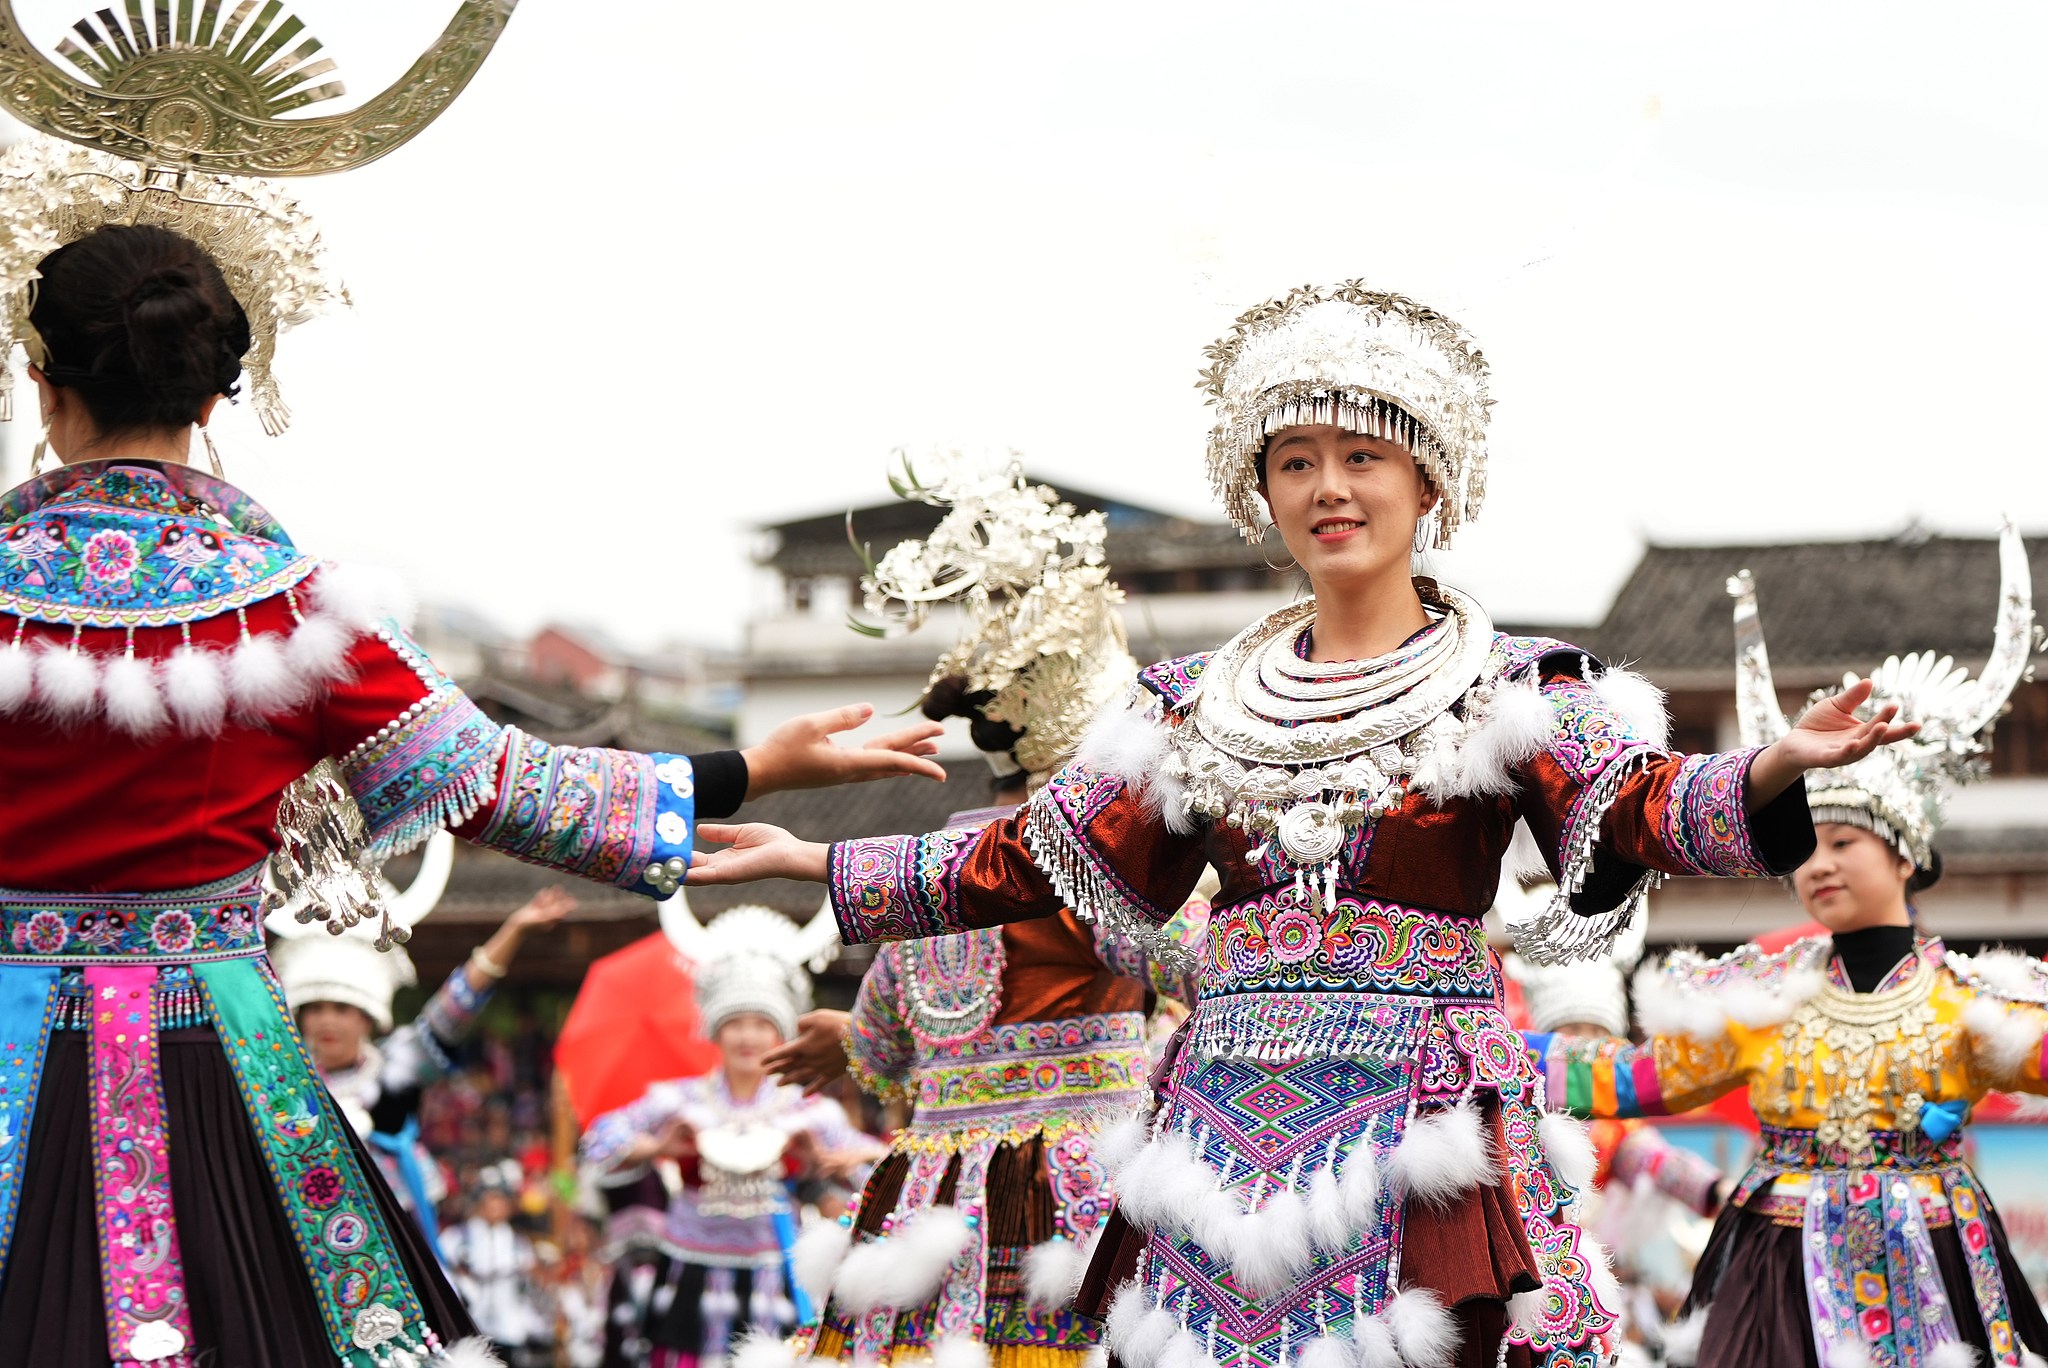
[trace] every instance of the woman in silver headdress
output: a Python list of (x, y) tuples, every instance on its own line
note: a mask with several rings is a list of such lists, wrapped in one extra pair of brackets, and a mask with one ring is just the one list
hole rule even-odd
[(1717, 755), (1672, 755), (1655, 690), (1561, 642), (1499, 635), (1472, 598), (1412, 574), (1411, 555), (1446, 541), (1478, 512), (1484, 490), (1487, 364), (1457, 324), (1412, 300), (1352, 283), (1299, 290), (1252, 310), (1209, 352), (1210, 478), (1246, 538), (1276, 531), (1315, 594), (1256, 623), (1218, 651), (1148, 667), (1127, 709), (1101, 720), (1079, 754), (1014, 817), (983, 830), (810, 845), (758, 825), (705, 830), (732, 849), (702, 857), (692, 877), (706, 883), (782, 875), (826, 882), (847, 941), (903, 940), (1073, 909), (1141, 937), (1157, 934), (1209, 864), (1223, 877), (1197, 976), (1201, 996), (1147, 1126), (1107, 1142), (1121, 1204), (1082, 1293), (1128, 1368), (1305, 1367), (1592, 1362), (1615, 1324), (1602, 1259), (1569, 1217), (1590, 1165), (1569, 1121), (1543, 1122), (1539, 1078), (1501, 1012), (1498, 971), (1480, 932), (1516, 822), (1527, 822), (1562, 891), (1516, 931), (1524, 955), (1549, 961), (1594, 951), (1627, 922), (1660, 873), (1785, 874), (1811, 851), (1802, 772), (1859, 758), (1908, 730), (1854, 716), (1858, 692), (1818, 706), (1773, 745)]
[[(1762, 1126), (1760, 1151), (1738, 1182), (1699, 1264), (1684, 1318), (1666, 1337), (1670, 1363), (1715, 1368), (1767, 1363), (1827, 1368), (1965, 1368), (1971, 1364), (2040, 1365), (2048, 1348), (2048, 1323), (2011, 1253), (2000, 1219), (1963, 1154), (1962, 1127), (1970, 1108), (1991, 1088), (2048, 1093), (2048, 965), (2003, 950), (1972, 957), (1949, 951), (1920, 925), (1913, 899), (1940, 876), (1934, 838), (1948, 789), (1973, 775), (1988, 730), (2034, 653), (2030, 579), (2024, 544), (2009, 523), (2000, 549), (2004, 580), (1995, 645), (1982, 677), (1974, 680), (1931, 654), (1892, 658), (1861, 686), (1923, 727), (1918, 738), (1807, 779), (1818, 847), (1790, 878), (1805, 912), (1828, 931), (1772, 953), (1750, 944), (1711, 962), (1684, 951), (1638, 980), (1638, 1011), (1648, 1042), (1531, 1037), (1551, 1080), (1550, 1099), (1581, 1114), (1619, 1116), (1676, 1113), (1744, 1088)], [(1738, 709), (1746, 742), (1767, 743), (1786, 729), (1772, 685), (1752, 583), (1746, 575), (1737, 578)]]

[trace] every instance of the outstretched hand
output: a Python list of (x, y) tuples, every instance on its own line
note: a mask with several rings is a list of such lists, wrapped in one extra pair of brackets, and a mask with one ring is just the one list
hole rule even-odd
[(796, 1037), (763, 1057), (763, 1065), (780, 1083), (800, 1085), (812, 1096), (848, 1070), (844, 1042), (850, 1018), (846, 1012), (820, 1009), (799, 1017)]
[(1867, 720), (1855, 716), (1855, 710), (1869, 700), (1873, 686), (1870, 680), (1861, 681), (1811, 706), (1788, 733), (1758, 754), (1750, 769), (1748, 807), (1753, 812), (1777, 797), (1808, 770), (1841, 767), (1865, 758), (1881, 746), (1905, 740), (1919, 733), (1920, 724), (1897, 722), (1898, 707), (1889, 705)]
[(746, 883), (777, 877), (823, 883), (828, 880), (828, 845), (800, 840), (786, 830), (764, 823), (740, 824), (705, 824), (698, 828), (698, 840), (728, 849), (698, 851), (689, 869), (685, 882), (691, 886)]
[(861, 726), (874, 715), (872, 704), (856, 704), (825, 712), (798, 716), (773, 729), (760, 744), (741, 751), (748, 764), (748, 800), (785, 790), (816, 788), (917, 774), (944, 783), (947, 773), (932, 757), (938, 753), (937, 738), (943, 729), (939, 723), (923, 721), (886, 734), (853, 748), (834, 744), (833, 735)]

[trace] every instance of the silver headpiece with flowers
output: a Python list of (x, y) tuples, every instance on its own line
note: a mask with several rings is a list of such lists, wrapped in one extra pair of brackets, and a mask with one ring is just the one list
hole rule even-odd
[(795, 1037), (797, 1018), (812, 1007), (812, 991), (807, 966), (821, 970), (836, 954), (840, 941), (828, 905), (802, 926), (773, 909), (755, 904), (737, 906), (703, 924), (688, 906), (686, 894), (680, 890), (662, 903), (659, 916), (664, 933), (691, 964), (703, 1031), (711, 1036), (726, 1019), (744, 1012), (758, 1013), (774, 1021), (786, 1041)]
[(1477, 517), (1485, 492), (1485, 435), (1488, 418), (1487, 363), (1469, 335), (1451, 319), (1404, 296), (1371, 289), (1357, 280), (1324, 287), (1304, 286), (1240, 315), (1230, 333), (1209, 347), (1200, 382), (1217, 414), (1206, 453), (1210, 480), (1232, 521), (1248, 541), (1258, 541), (1265, 525), (1257, 492), (1259, 453), (1272, 433), (1294, 425), (1327, 424), (1399, 442), (1414, 456), (1440, 497), (1428, 523), (1431, 546), (1448, 546), (1457, 529)]
[[(1869, 677), (1874, 687), (1863, 716), (1897, 704), (1901, 721), (1921, 724), (1921, 733), (1906, 741), (1882, 747), (1852, 765), (1807, 774), (1807, 802), (1814, 821), (1845, 823), (1873, 831), (1922, 871), (1933, 868), (1933, 836), (1941, 822), (1949, 790), (1980, 775), (1990, 732), (2014, 688), (2028, 675), (2037, 643), (2027, 552), (2019, 533), (2008, 518), (2000, 536), (2001, 589), (1992, 649), (1980, 677), (1973, 679), (1949, 657), (1926, 652), (1890, 657)], [(1744, 745), (1766, 745), (1785, 735), (1790, 726), (1775, 693), (1751, 575), (1745, 569), (1727, 582), (1735, 604), (1738, 719)], [(1855, 673), (1844, 675), (1845, 686), (1860, 682)]]
[(1028, 484), (1014, 459), (998, 473), (953, 452), (941, 458), (937, 480), (926, 485), (906, 461), (903, 478), (890, 480), (898, 495), (948, 509), (930, 536), (894, 545), (863, 577), (864, 607), (883, 625), (852, 624), (870, 635), (899, 635), (921, 626), (935, 603), (956, 602), (966, 610), (971, 628), (937, 663), (929, 683), (957, 675), (967, 677), (970, 689), (994, 694), (981, 713), (1020, 732), (1016, 760), (1033, 774), (1049, 774), (1071, 757), (1091, 721), (1110, 700), (1121, 696), (1138, 672), (1116, 609), (1123, 599), (1105, 561), (1106, 522), (1101, 512), (1079, 514), (1048, 486)]
[[(51, 252), (108, 224), (154, 224), (193, 240), (215, 260), (249, 320), (253, 342), (244, 360), (254, 410), (268, 433), (281, 432), (289, 416), (270, 370), (277, 333), (346, 299), (307, 216), (285, 195), (256, 177), (326, 174), (358, 167), (404, 143), (433, 121), (467, 84), (502, 32), (515, 0), (464, 0), (443, 34), (395, 83), (359, 107), (334, 114), (290, 119), (280, 116), (344, 93), (318, 41), (278, 3), (222, 5), (215, 1), (127, 0), (125, 21), (110, 7), (76, 23), (55, 49), (71, 71), (44, 54), (23, 32), (10, 0), (0, 0), (0, 98), (9, 112), (44, 133), (14, 146), (0, 162), (0, 363), (18, 341), (39, 365), (49, 360), (28, 321), (38, 263)], [(11, 417), (11, 368), (0, 364), (0, 418)]]

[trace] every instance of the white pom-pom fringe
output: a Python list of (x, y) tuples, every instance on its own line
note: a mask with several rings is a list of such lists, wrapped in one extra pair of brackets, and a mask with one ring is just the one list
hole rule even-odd
[(1077, 1241), (1056, 1237), (1027, 1249), (1022, 1264), (1022, 1276), (1027, 1299), (1031, 1305), (1042, 1310), (1065, 1307), (1075, 1301), (1089, 1262), (1089, 1251)]
[(1237, 1224), (1234, 1272), (1237, 1281), (1258, 1298), (1274, 1297), (1290, 1288), (1313, 1259), (1308, 1210), (1300, 1195), (1285, 1187), (1271, 1195), (1259, 1210), (1247, 1213)]
[(821, 1306), (827, 1301), (833, 1281), (851, 1248), (853, 1233), (851, 1227), (836, 1220), (816, 1220), (805, 1228), (791, 1250), (791, 1263), (795, 1281), (811, 1301)]
[(0, 715), (12, 714), (26, 706), (32, 697), (34, 688), (35, 664), (34, 657), (29, 650), (9, 644), (0, 648)]
[(1103, 1343), (1122, 1352), (1127, 1350), (1139, 1322), (1149, 1310), (1143, 1286), (1137, 1279), (1130, 1279), (1121, 1284), (1112, 1295), (1104, 1320)]
[(1123, 1336), (1110, 1342), (1110, 1347), (1120, 1361), (1136, 1368), (1155, 1368), (1180, 1330), (1178, 1323), (1170, 1312), (1156, 1306), (1144, 1307), (1142, 1290), (1139, 1295), (1140, 1312), (1127, 1322), (1128, 1328)]
[(437, 1363), (445, 1368), (504, 1368), (503, 1361), (495, 1352), (487, 1339), (479, 1336), (465, 1338), (446, 1348)]
[(166, 657), (162, 669), (162, 681), (169, 708), (186, 732), (201, 735), (215, 735), (224, 723), (227, 705), (227, 691), (219, 653), (181, 644)]
[(1786, 972), (1775, 986), (1768, 988), (1755, 984), (1733, 984), (1721, 990), (1720, 1000), (1728, 1019), (1752, 1030), (1762, 1030), (1778, 1026), (1791, 1019), (1802, 1005), (1818, 993), (1825, 983), (1825, 974), (1813, 969), (1799, 969)]
[(1970, 973), (1989, 991), (2008, 1000), (2031, 1001), (2036, 999), (2043, 985), (2044, 962), (2005, 948), (1993, 948), (1968, 958)]
[(797, 1357), (789, 1341), (770, 1332), (756, 1330), (746, 1333), (732, 1349), (729, 1360), (729, 1368), (794, 1368)]
[(162, 729), (169, 719), (153, 666), (146, 660), (123, 655), (109, 659), (105, 666), (102, 683), (107, 719), (114, 728), (138, 736), (150, 735)]
[(1638, 735), (1654, 747), (1661, 749), (1668, 745), (1670, 724), (1665, 693), (1643, 675), (1625, 668), (1613, 668), (1603, 672), (1591, 683), (1595, 694)]
[(1849, 1340), (1831, 1339), (1823, 1368), (1877, 1368), (1876, 1358), (1863, 1342)]
[(1141, 708), (1132, 707), (1122, 700), (1114, 701), (1100, 712), (1088, 729), (1077, 752), (1077, 760), (1092, 769), (1120, 778), (1134, 790), (1146, 787), (1160, 770), (1168, 748), (1167, 728)]
[(304, 696), (304, 684), (291, 670), (277, 636), (266, 633), (246, 635), (228, 656), (227, 673), (231, 696), (241, 713), (258, 718), (271, 716), (284, 711)]
[(2009, 1008), (1995, 998), (1977, 997), (1968, 1004), (1963, 1015), (1963, 1025), (1975, 1044), (1977, 1056), (1987, 1064), (1993, 1077), (2008, 1080), (2017, 1075), (2025, 1064), (2042, 1046), (2044, 1018), (2039, 1011)]
[(1353, 1318), (1351, 1325), (1354, 1349), (1357, 1355), (1358, 1368), (1402, 1368), (1401, 1357), (1391, 1330), (1384, 1321), (1375, 1317)]
[(1414, 1288), (1397, 1293), (1386, 1306), (1385, 1317), (1403, 1361), (1414, 1368), (1446, 1368), (1459, 1346), (1459, 1333), (1456, 1321), (1433, 1290)]
[(35, 663), (35, 686), (42, 709), (59, 721), (70, 722), (80, 720), (92, 711), (99, 700), (100, 672), (97, 661), (88, 653), (73, 650), (66, 646), (45, 646), (38, 652)]
[(938, 1205), (912, 1216), (888, 1236), (859, 1245), (843, 1260), (835, 1284), (839, 1303), (857, 1316), (880, 1308), (910, 1310), (921, 1306), (937, 1292), (949, 1269), (973, 1237), (973, 1229), (956, 1208)]
[(1191, 1143), (1182, 1135), (1174, 1131), (1151, 1140), (1121, 1171), (1115, 1179), (1118, 1198), (1127, 1220), (1144, 1229), (1191, 1230), (1199, 1221), (1203, 1208), (1216, 1198), (1216, 1174), (1194, 1153)]
[(370, 567), (324, 563), (308, 584), (308, 596), (318, 613), (335, 616), (360, 633), (371, 631), (384, 620), (395, 620), (403, 627), (410, 628), (415, 606), (402, 578), (388, 571)]
[(2023, 1350), (2021, 1358), (2021, 1368), (2048, 1368), (2048, 1360), (2031, 1350)]
[(318, 614), (308, 617), (289, 634), (285, 644), (286, 664), (303, 680), (332, 680), (345, 672), (347, 654), (358, 633), (337, 616)]
[(1351, 1344), (1325, 1334), (1312, 1340), (1301, 1348), (1296, 1361), (1299, 1368), (1357, 1368)]
[(1361, 1137), (1345, 1160), (1339, 1183), (1339, 1191), (1346, 1220), (1355, 1231), (1366, 1232), (1375, 1226), (1380, 1188), (1380, 1175), (1369, 1139)]
[(1109, 1355), (1107, 1349), (1098, 1344), (1087, 1352), (1082, 1361), (1082, 1368), (1109, 1368)]
[(1949, 1341), (1935, 1347), (1927, 1358), (1928, 1368), (1978, 1368), (1982, 1357), (1972, 1345), (1959, 1341)]
[(1697, 1361), (1711, 1306), (1698, 1308), (1680, 1320), (1665, 1328), (1662, 1339), (1665, 1360), (1675, 1368), (1693, 1368)]
[(1518, 784), (1513, 771), (1536, 756), (1548, 743), (1557, 726), (1554, 709), (1531, 681), (1498, 685), (1486, 718), (1462, 740), (1455, 769), (1442, 786), (1449, 796), (1486, 796), (1512, 793)]
[(1149, 1117), (1142, 1113), (1121, 1117), (1096, 1133), (1092, 1141), (1092, 1152), (1105, 1166), (1114, 1184), (1121, 1173), (1147, 1144), (1149, 1139)]
[(954, 1334), (939, 1339), (931, 1347), (931, 1368), (988, 1368), (990, 1357), (986, 1347), (970, 1335)]
[(1348, 1220), (1336, 1175), (1330, 1167), (1319, 1167), (1312, 1175), (1306, 1196), (1310, 1240), (1316, 1248), (1329, 1253), (1340, 1253), (1348, 1249), (1356, 1232)]
[(1498, 1182), (1498, 1165), (1479, 1110), (1468, 1103), (1413, 1119), (1389, 1158), (1387, 1180), (1397, 1191), (1439, 1206), (1479, 1185)]
[(1590, 1189), (1597, 1167), (1597, 1160), (1586, 1125), (1562, 1113), (1546, 1112), (1539, 1121), (1538, 1128), (1541, 1147), (1557, 1175), (1568, 1185), (1582, 1194)]

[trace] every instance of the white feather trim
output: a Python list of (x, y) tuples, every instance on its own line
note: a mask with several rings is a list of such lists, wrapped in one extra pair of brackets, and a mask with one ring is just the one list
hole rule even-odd
[(496, 1354), (488, 1340), (480, 1336), (466, 1337), (447, 1347), (437, 1362), (445, 1368), (504, 1368), (502, 1359)]
[(1969, 968), (1989, 991), (2009, 1000), (2029, 1000), (2037, 997), (2042, 985), (2043, 962), (2008, 949), (1995, 948), (1969, 958)]
[(1554, 709), (1531, 680), (1498, 684), (1484, 722), (1467, 733), (1458, 754), (1456, 770), (1441, 787), (1450, 797), (1512, 794), (1517, 784), (1513, 770), (1538, 755), (1549, 742), (1557, 726)]
[(1237, 1227), (1234, 1271), (1238, 1281), (1257, 1298), (1273, 1297), (1290, 1288), (1313, 1258), (1308, 1211), (1300, 1195), (1285, 1187), (1272, 1194), (1260, 1209), (1246, 1214)]
[(1518, 885), (1550, 880), (1552, 875), (1542, 850), (1526, 820), (1518, 819), (1514, 828), (1509, 847), (1503, 856), (1501, 878), (1503, 882), (1512, 882)]
[(1975, 997), (1967, 1005), (1963, 1014), (1963, 1025), (1977, 1046), (1977, 1055), (1987, 1064), (1994, 1078), (2009, 1079), (2018, 1074), (2026, 1062), (2042, 1046), (2044, 1019), (2038, 1010), (2009, 1008), (1995, 998)]
[(308, 597), (318, 613), (337, 616), (360, 633), (370, 632), (388, 618), (409, 629), (414, 613), (414, 603), (403, 579), (390, 571), (372, 567), (328, 563), (324, 563), (308, 584)]
[(305, 695), (303, 683), (293, 674), (278, 636), (270, 633), (252, 633), (245, 636), (227, 657), (227, 676), (231, 695), (241, 713), (258, 718), (271, 716), (284, 711)]
[(0, 715), (16, 713), (27, 704), (33, 695), (35, 670), (35, 662), (31, 651), (10, 644), (0, 648)]
[(1568, 1185), (1582, 1194), (1589, 1189), (1597, 1168), (1597, 1160), (1587, 1128), (1584, 1124), (1562, 1113), (1545, 1112), (1537, 1123), (1541, 1147), (1557, 1175)]
[(1428, 1289), (1413, 1288), (1396, 1293), (1386, 1306), (1385, 1317), (1403, 1361), (1414, 1368), (1446, 1368), (1457, 1350), (1460, 1338), (1457, 1324), (1436, 1293)]
[(1234, 1195), (1227, 1191), (1214, 1191), (1196, 1214), (1189, 1233), (1216, 1261), (1227, 1264), (1234, 1263), (1243, 1221), (1243, 1214)]
[(1328, 1335), (1323, 1335), (1311, 1340), (1300, 1349), (1297, 1359), (1298, 1368), (1357, 1368), (1351, 1345), (1344, 1341)]
[(888, 1236), (858, 1245), (843, 1260), (835, 1284), (838, 1303), (857, 1316), (877, 1309), (914, 1310), (936, 1294), (950, 1268), (973, 1237), (973, 1228), (954, 1206), (935, 1206), (910, 1217)]
[(2030, 1350), (2023, 1350), (2021, 1358), (2021, 1368), (2048, 1368), (2048, 1360)]
[(1935, 1347), (1927, 1358), (1928, 1368), (1977, 1368), (1981, 1361), (1981, 1355), (1972, 1345), (1959, 1341), (1949, 1341)]
[(1654, 747), (1662, 749), (1668, 745), (1670, 723), (1664, 691), (1641, 674), (1625, 668), (1609, 668), (1591, 682), (1594, 693), (1638, 735)]
[(1346, 1157), (1339, 1183), (1339, 1192), (1346, 1220), (1354, 1231), (1364, 1232), (1374, 1228), (1381, 1183), (1379, 1169), (1368, 1137), (1361, 1137)]
[(124, 654), (108, 659), (103, 670), (102, 687), (108, 721), (115, 729), (139, 736), (150, 735), (162, 729), (169, 719), (153, 666), (149, 661)]
[(1180, 1331), (1178, 1323), (1170, 1312), (1152, 1305), (1136, 1318), (1126, 1340), (1112, 1345), (1118, 1359), (1137, 1368), (1154, 1368), (1163, 1358), (1168, 1346)]
[(1829, 1348), (1823, 1368), (1877, 1368), (1877, 1361), (1866, 1345), (1859, 1341), (1836, 1339), (1829, 1341)]
[(1511, 1325), (1524, 1331), (1533, 1331), (1539, 1326), (1548, 1300), (1548, 1288), (1540, 1287), (1510, 1297), (1507, 1303), (1508, 1317)]
[(1151, 1175), (1155, 1186), (1154, 1200), (1158, 1223), (1174, 1230), (1193, 1230), (1206, 1206), (1218, 1200), (1231, 1200), (1217, 1192), (1218, 1175), (1194, 1151), (1192, 1144), (1178, 1135), (1164, 1138), (1164, 1149)]
[(1081, 1244), (1059, 1236), (1027, 1249), (1022, 1264), (1022, 1275), (1027, 1298), (1033, 1306), (1042, 1310), (1065, 1307), (1075, 1300), (1089, 1263), (1089, 1251)]
[(1387, 1180), (1398, 1192), (1439, 1206), (1476, 1186), (1498, 1182), (1498, 1164), (1479, 1111), (1468, 1103), (1412, 1119), (1388, 1160)]
[(834, 1279), (851, 1248), (853, 1237), (852, 1228), (835, 1220), (819, 1219), (807, 1226), (799, 1236), (791, 1250), (791, 1263), (795, 1282), (814, 1303), (822, 1306), (828, 1298)]
[(1311, 1177), (1306, 1196), (1310, 1240), (1316, 1248), (1333, 1254), (1341, 1253), (1348, 1249), (1356, 1232), (1347, 1217), (1337, 1176), (1331, 1168), (1325, 1166), (1317, 1168)]
[(1653, 1036), (1683, 1036), (1705, 1042), (1716, 1041), (1726, 1037), (1727, 1016), (1719, 1005), (1705, 995), (1680, 986), (1663, 971), (1661, 964), (1651, 963), (1643, 966), (1634, 977), (1633, 990), (1638, 1020), (1644, 1031)]
[(1666, 1361), (1675, 1368), (1692, 1368), (1696, 1364), (1711, 1305), (1697, 1309), (1682, 1319), (1665, 1328), (1662, 1335), (1662, 1345)]
[(86, 652), (73, 650), (68, 646), (49, 645), (36, 652), (35, 669), (36, 690), (43, 710), (60, 721), (76, 721), (87, 715), (99, 700), (100, 672), (96, 659)]
[(1402, 1368), (1401, 1358), (1391, 1330), (1384, 1321), (1376, 1317), (1354, 1318), (1351, 1324), (1353, 1345), (1358, 1357), (1358, 1368)]
[(1825, 983), (1825, 977), (1818, 969), (1788, 970), (1776, 986), (1768, 989), (1754, 983), (1738, 983), (1724, 988), (1718, 996), (1728, 1019), (1752, 1030), (1761, 1030), (1781, 1025), (1795, 1015), (1799, 1008), (1817, 994)]
[(221, 665), (221, 653), (182, 644), (173, 649), (163, 662), (162, 679), (166, 702), (184, 730), (197, 735), (217, 734), (224, 722), (227, 704), (227, 688)]
[(1158, 1356), (1158, 1368), (1214, 1368), (1199, 1339), (1185, 1328), (1178, 1330), (1169, 1340)]
[(729, 1359), (729, 1368), (792, 1368), (798, 1359), (788, 1340), (768, 1332), (755, 1330), (749, 1332), (732, 1348)]
[(968, 1334), (954, 1334), (940, 1338), (931, 1346), (931, 1368), (987, 1368), (991, 1358), (985, 1346)]
[(1128, 1349), (1139, 1322), (1149, 1309), (1143, 1284), (1134, 1278), (1123, 1282), (1114, 1292), (1104, 1319), (1103, 1344), (1118, 1351), (1120, 1356), (1129, 1359)]
[(1605, 1245), (1588, 1235), (1582, 1235), (1581, 1252), (1588, 1265), (1591, 1288), (1602, 1309), (1617, 1317), (1625, 1315), (1627, 1305), (1625, 1294), (1615, 1273), (1611, 1253)]
[(284, 647), (287, 663), (306, 682), (325, 682), (339, 677), (344, 671), (348, 651), (359, 633), (337, 615), (315, 614), (304, 619), (287, 637)]
[(1120, 1174), (1145, 1146), (1149, 1138), (1149, 1118), (1143, 1112), (1124, 1116), (1097, 1131), (1092, 1139), (1092, 1152), (1105, 1166), (1114, 1184)]
[(1081, 1368), (1109, 1368), (1109, 1355), (1107, 1349), (1098, 1343), (1084, 1355)]
[(1077, 760), (1091, 769), (1122, 779), (1132, 789), (1144, 789), (1159, 771), (1168, 747), (1168, 730), (1142, 707), (1134, 707), (1119, 699), (1103, 709), (1088, 729), (1077, 751)]

